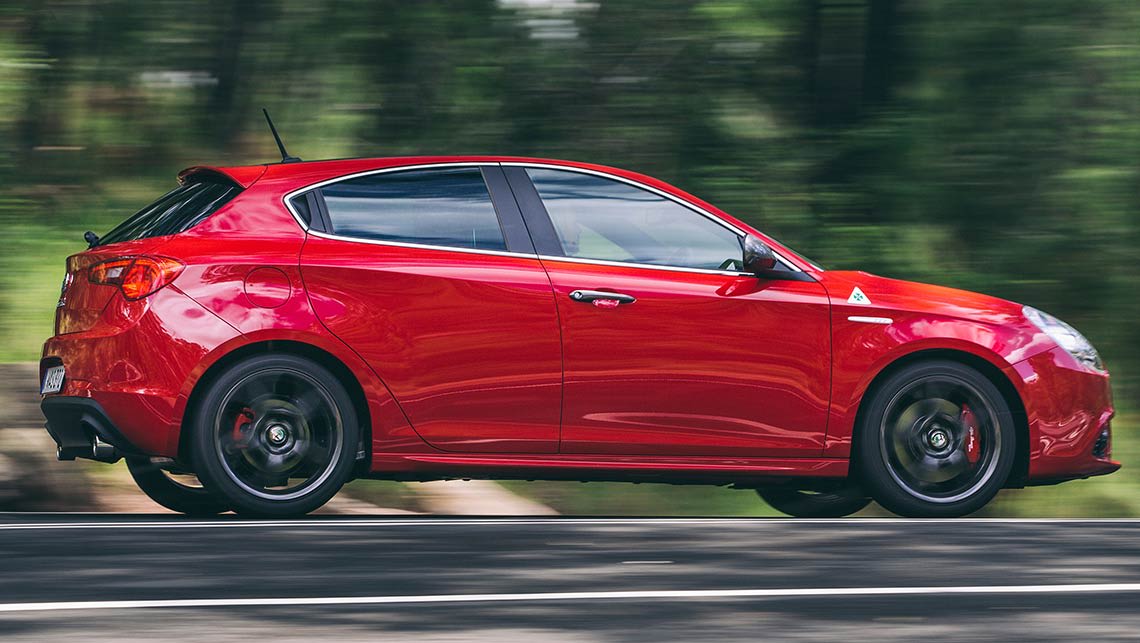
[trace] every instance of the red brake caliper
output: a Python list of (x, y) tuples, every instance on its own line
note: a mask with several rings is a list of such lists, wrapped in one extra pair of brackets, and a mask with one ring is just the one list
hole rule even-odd
[(981, 451), (981, 446), (979, 440), (977, 422), (975, 415), (969, 407), (965, 404), (962, 406), (960, 419), (962, 424), (966, 429), (965, 446), (967, 459), (970, 464), (976, 464), (979, 459)]
[(241, 411), (235, 419), (232, 437), (234, 444), (239, 448), (245, 448), (248, 444), (248, 434), (252, 426), (254, 416), (251, 409), (247, 408)]

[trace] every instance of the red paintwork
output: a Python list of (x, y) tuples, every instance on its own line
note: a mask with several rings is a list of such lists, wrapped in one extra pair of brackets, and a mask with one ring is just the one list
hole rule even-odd
[(356, 243), (313, 237), (306, 244), (302, 255), (303, 273), (314, 311), (330, 331), (354, 349), (387, 382), (418, 434), (441, 450), (513, 453), (557, 453), (562, 371), (557, 315), (548, 279), (537, 259)]
[(224, 168), (208, 166), (195, 166), (187, 168), (178, 174), (177, 180), (181, 183), (191, 176), (199, 174), (220, 174), (228, 178), (244, 188), (248, 188), (266, 172), (267, 165), (259, 165), (257, 166), (231, 167)]
[(610, 479), (705, 481), (717, 483), (744, 482), (784, 476), (809, 477), (845, 477), (848, 472), (849, 461), (842, 459), (806, 458), (760, 458), (550, 455), (500, 455), (496, 456), (431, 453), (400, 455), (378, 455), (373, 463), (376, 469), (400, 478), (415, 478), (426, 473), (457, 471), (485, 477), (505, 477), (532, 476), (536, 477)]
[[(1120, 465), (1090, 456), (1097, 433), (1113, 414), (1107, 376), (1087, 371), (1024, 318), (1019, 305), (983, 295), (852, 272), (820, 271), (790, 254), (783, 246), (703, 201), (647, 176), (590, 164), (498, 157), (432, 157), (328, 161), (233, 168), (194, 167), (179, 176), (205, 172), (228, 176), (247, 190), (194, 229), (179, 235), (100, 247), (68, 258), (72, 280), (57, 316), (57, 334), (44, 345), (44, 359), (61, 359), (68, 370), (63, 395), (91, 397), (100, 403), (127, 438), (149, 453), (178, 457), (180, 428), (190, 397), (208, 369), (235, 351), (304, 345), (340, 362), (353, 374), (367, 402), (374, 474), (407, 477), (474, 475), (735, 480), (786, 475), (833, 477), (846, 476), (858, 406), (877, 375), (897, 360), (922, 351), (955, 351), (989, 363), (1011, 383), (1027, 413), (1031, 482), (1109, 473)], [(362, 171), (415, 164), (500, 161), (537, 162), (601, 171), (663, 190), (761, 237), (817, 281), (789, 281), (338, 241), (306, 234), (283, 207), (284, 194), (320, 181)], [(174, 258), (187, 266), (173, 284), (137, 302), (127, 302), (116, 288), (87, 283), (85, 270), (95, 262), (119, 256), (149, 253)], [(606, 307), (572, 302), (567, 293), (579, 289), (619, 291), (637, 297), (637, 304)], [(871, 299), (868, 305), (845, 303), (856, 285)], [(848, 321), (849, 316), (889, 317), (890, 325)]]
[[(563, 340), (564, 378), (561, 453), (759, 457), (768, 456), (820, 456), (825, 439), (830, 363), (828, 296), (819, 282), (763, 281), (754, 278), (544, 260), (558, 305)], [(579, 289), (621, 292), (636, 297), (636, 304), (601, 310), (570, 299), (569, 292)]]
[(68, 371), (62, 395), (91, 397), (101, 404), (122, 432), (139, 448), (158, 455), (174, 455), (181, 416), (180, 392), (189, 374), (208, 354), (207, 348), (239, 336), (238, 332), (180, 291), (175, 285), (163, 289), (142, 300), (128, 301), (119, 293), (114, 294), (100, 315), (96, 324), (86, 331), (57, 335), (45, 342), (44, 355), (61, 357)]
[(1083, 370), (1068, 353), (1058, 347), (1034, 356), (1015, 365), (1013, 378), (1025, 403), (1031, 430), (1029, 473), (1031, 479), (1048, 480), (1109, 473), (1118, 469), (1120, 465), (1108, 459), (1096, 459), (1088, 455), (1102, 427), (1108, 423), (1114, 414), (1108, 377)]

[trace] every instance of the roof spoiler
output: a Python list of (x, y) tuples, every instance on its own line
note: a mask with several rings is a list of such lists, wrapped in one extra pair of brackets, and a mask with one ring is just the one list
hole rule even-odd
[(179, 184), (183, 184), (192, 177), (215, 177), (230, 181), (243, 188), (248, 188), (256, 182), (265, 172), (267, 168), (264, 164), (259, 166), (227, 167), (205, 166), (192, 166), (181, 171), (178, 175)]

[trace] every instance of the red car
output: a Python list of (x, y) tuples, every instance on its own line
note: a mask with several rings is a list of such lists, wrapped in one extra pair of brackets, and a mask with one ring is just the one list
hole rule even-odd
[[(62, 459), (126, 460), (141, 488), (159, 503), (185, 513), (303, 514), (318, 508), (354, 477), (412, 480), (459, 478), (604, 480), (719, 484), (755, 489), (776, 508), (795, 516), (838, 516), (856, 512), (872, 500), (905, 516), (958, 516), (979, 510), (1000, 490), (1112, 473), (1109, 377), (1093, 347), (1076, 330), (1038, 310), (984, 295), (821, 267), (710, 204), (653, 178), (614, 168), (565, 161), (494, 157), (434, 157), (343, 160), (186, 169), (175, 189), (68, 259), (53, 337), (45, 343), (41, 365), (43, 410)], [(202, 486), (183, 481), (179, 474), (195, 474)]]

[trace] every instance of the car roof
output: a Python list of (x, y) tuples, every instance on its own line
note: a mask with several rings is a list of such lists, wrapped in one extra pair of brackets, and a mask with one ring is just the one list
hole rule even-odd
[(798, 256), (778, 242), (707, 201), (656, 178), (636, 172), (598, 164), (538, 157), (471, 155), (467, 156), (420, 156), (353, 158), (275, 163), (246, 166), (191, 166), (178, 174), (180, 183), (192, 176), (222, 176), (247, 189), (255, 183), (275, 184), (273, 191), (280, 195), (331, 179), (381, 169), (440, 164), (507, 164), (540, 165), (578, 169), (624, 179), (668, 193), (719, 217), (740, 229), (757, 232), (767, 242), (785, 256), (793, 256), (793, 263), (807, 265)]
[(222, 175), (245, 189), (260, 180), (295, 181), (297, 188), (336, 177), (375, 170), (408, 166), (460, 163), (485, 164), (509, 163), (556, 166), (586, 170), (623, 178), (671, 193), (712, 212), (735, 219), (712, 204), (651, 176), (619, 168), (591, 163), (538, 157), (472, 155), (468, 156), (420, 156), (353, 158), (277, 163), (246, 166), (191, 166), (178, 174), (180, 183), (191, 176)]
[[(421, 156), (354, 158), (277, 163), (243, 166), (191, 166), (181, 171), (178, 176), (180, 183), (192, 176), (212, 175), (225, 177), (244, 188), (248, 188), (261, 179), (283, 180), (296, 179), (299, 185), (372, 170), (423, 165), (461, 163), (484, 164), (510, 163), (557, 166), (583, 169), (625, 178), (675, 193), (679, 192), (676, 188), (649, 176), (619, 168), (590, 163), (556, 159), (532, 157), (474, 155), (470, 156)], [(690, 198), (700, 201), (691, 195), (685, 195)]]

